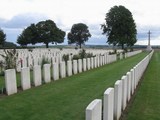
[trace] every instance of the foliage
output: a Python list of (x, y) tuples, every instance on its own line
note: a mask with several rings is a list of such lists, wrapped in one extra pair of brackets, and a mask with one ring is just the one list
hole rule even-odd
[(116, 6), (112, 7), (108, 13), (107, 12), (105, 20), (107, 22), (101, 26), (103, 31), (103, 33), (101, 34), (105, 34), (107, 37), (108, 38), (107, 41), (109, 44), (117, 45), (122, 47), (123, 50), (124, 48), (124, 46), (133, 46), (136, 42), (136, 36), (137, 32), (136, 27), (134, 20), (132, 16), (132, 14), (128, 9), (123, 6), (119, 5), (121, 6)]
[(4, 66), (4, 61), (2, 60), (0, 60), (0, 76), (4, 76), (4, 70), (3, 72)]
[(44, 55), (42, 58), (41, 66), (42, 68), (44, 64), (50, 64), (50, 62)]
[(3, 32), (4, 31), (0, 29), (0, 45), (3, 46), (6, 39), (6, 34)]
[(73, 55), (72, 59), (75, 60), (81, 59), (80, 55), (76, 54), (77, 55)]
[(3, 47), (8, 48), (16, 48), (18, 46), (12, 42), (9, 42), (5, 41)]
[(91, 37), (91, 35), (88, 29), (88, 26), (82, 23), (77, 23), (79, 24), (74, 24), (72, 27), (70, 33), (69, 31), (67, 38), (68, 36), (68, 44), (71, 44), (76, 43), (76, 45), (79, 45), (81, 49), (81, 45), (85, 43), (87, 40), (88, 42), (89, 37)]
[(79, 51), (79, 55), (81, 59), (86, 58), (87, 55), (85, 54), (87, 54), (85, 49), (83, 49)]
[(33, 44), (33, 45), (37, 43), (42, 43), (46, 44), (47, 49), (49, 44), (50, 43), (54, 44), (61, 43), (64, 41), (65, 33), (65, 32), (58, 28), (54, 22), (55, 21), (49, 20), (45, 20), (47, 21), (40, 21), (40, 22), (36, 24), (32, 24), (25, 29), (23, 30), (22, 34), (20, 34), (17, 40), (17, 43), (21, 45), (22, 46), (26, 46), (28, 44)]
[(89, 58), (94, 57), (92, 53), (86, 53), (86, 50), (82, 49), (83, 50), (80, 50), (78, 54), (73, 56), (73, 59), (76, 60), (85, 58)]
[(69, 59), (69, 54), (64, 54), (62, 57), (63, 60), (67, 63), (67, 62)]
[(13, 69), (14, 68), (15, 70), (17, 63), (18, 62), (16, 62), (18, 54), (17, 55), (16, 49), (12, 49), (8, 50), (4, 49), (4, 53), (6, 54), (0, 54), (0, 56), (2, 56), (4, 60), (4, 68), (7, 69)]
[(21, 45), (22, 46), (27, 46), (27, 44), (36, 44), (37, 42), (38, 34), (37, 29), (35, 24), (31, 24), (31, 25), (24, 29), (20, 35), (19, 35), (17, 39), (17, 43)]

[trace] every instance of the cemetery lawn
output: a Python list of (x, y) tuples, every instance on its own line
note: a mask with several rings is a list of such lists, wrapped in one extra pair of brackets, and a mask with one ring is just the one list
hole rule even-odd
[(156, 51), (153, 55), (153, 56), (149, 65), (145, 73), (140, 86), (137, 93), (134, 101), (133, 102), (133, 103), (129, 109), (128, 114), (125, 118), (125, 120), (160, 120), (160, 51)]
[(30, 90), (22, 91), (16, 94), (10, 96), (0, 97), (0, 120), (85, 120), (85, 110), (89, 103), (93, 100), (99, 98), (103, 98), (103, 94), (105, 90), (109, 87), (113, 87), (115, 82), (119, 79), (134, 66), (148, 54), (143, 52), (135, 56), (122, 60), (120, 60), (111, 64), (105, 65), (96, 69), (91, 70), (80, 74), (74, 75), (70, 77), (58, 80), (59, 81), (48, 83), (38, 87), (34, 87)]

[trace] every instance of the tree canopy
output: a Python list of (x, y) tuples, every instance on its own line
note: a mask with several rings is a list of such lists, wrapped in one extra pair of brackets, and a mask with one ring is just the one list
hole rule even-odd
[(4, 33), (2, 29), (0, 29), (0, 45), (3, 46), (5, 42), (6, 38), (6, 34)]
[(55, 44), (64, 42), (65, 32), (58, 28), (54, 22), (55, 21), (49, 20), (45, 20), (47, 21), (41, 21), (35, 25), (36, 24), (32, 24), (25, 29), (24, 30), (19, 36), (17, 40), (17, 43), (23, 46), (24, 44), (24, 46), (28, 44), (31, 44), (42, 43), (46, 44), (47, 49), (48, 48), (48, 44), (51, 43)]
[(79, 24), (74, 24), (72, 27), (70, 33), (69, 31), (67, 38), (68, 36), (68, 44), (70, 44), (77, 43), (75, 44), (80, 46), (81, 49), (81, 45), (85, 43), (87, 40), (88, 42), (89, 37), (91, 37), (91, 35), (88, 29), (88, 26), (87, 25), (82, 23), (77, 23)]
[(123, 6), (119, 5), (121, 6), (115, 6), (110, 9), (108, 13), (106, 13), (105, 22), (106, 23), (101, 25), (103, 32), (104, 33), (101, 33), (106, 35), (108, 39), (107, 40), (108, 43), (114, 45), (114, 46), (117, 45), (122, 47), (122, 49), (124, 49), (124, 45), (131, 47), (132, 46), (136, 43), (137, 40), (136, 37), (137, 34), (136, 25), (132, 16), (132, 14), (128, 9)]

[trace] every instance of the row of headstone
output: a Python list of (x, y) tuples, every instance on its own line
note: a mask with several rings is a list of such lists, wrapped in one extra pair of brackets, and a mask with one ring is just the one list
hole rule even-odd
[[(34, 86), (38, 86), (42, 84), (42, 76), (45, 83), (51, 82), (51, 75), (53, 79), (53, 80), (57, 80), (60, 78), (65, 78), (66, 76), (70, 76), (74, 74), (80, 73), (83, 71), (89, 70), (103, 65), (102, 61), (98, 60), (101, 59), (105, 56), (98, 56), (96, 57), (84, 59), (75, 60), (71, 61), (67, 61), (67, 64), (63, 61), (59, 63), (58, 62), (54, 62), (52, 65), (52, 74), (51, 71), (51, 65), (49, 64), (44, 64), (43, 67), (43, 73), (42, 73), (40, 65), (37, 65), (33, 66), (33, 82)], [(13, 94), (17, 92), (16, 74), (16, 73), (15, 69), (10, 69), (5, 71), (6, 90), (8, 95), (9, 95)], [(30, 72), (30, 68), (28, 67), (24, 67), (22, 68), (21, 69), (21, 86), (23, 90), (30, 89), (31, 87)], [(111, 61), (117, 60), (112, 56), (108, 56)], [(111, 59), (114, 58), (113, 60)]]
[[(33, 82), (34, 86), (38, 86), (42, 84), (42, 79), (43, 79), (45, 83), (51, 82), (51, 78), (53, 78), (53, 80), (57, 80), (61, 78), (66, 78), (64, 77), (70, 76), (74, 74), (80, 73), (91, 69), (99, 67), (103, 65), (108, 64), (117, 60), (117, 56), (115, 55), (111, 55), (105, 54), (103, 55), (98, 55), (95, 57), (85, 59), (80, 59), (66, 62), (62, 61), (61, 62), (55, 61), (51, 64), (45, 64), (43, 66), (43, 72), (42, 74), (41, 67), (41, 66), (37, 64), (34, 66), (33, 67)], [(13, 69), (9, 70), (6, 70), (5, 73), (5, 82), (6, 90), (8, 95), (13, 94), (17, 92), (16, 73), (17, 72)], [(31, 88), (30, 72), (30, 68), (28, 67), (24, 67), (20, 69), (21, 73), (21, 86), (23, 90), (25, 90)], [(51, 66), (52, 64), (52, 73), (50, 72), (51, 70)], [(14, 80), (11, 79), (13, 78)]]
[[(32, 70), (33, 66), (37, 65), (41, 65), (44, 58), (45, 59), (50, 62), (49, 63), (53, 64), (55, 62), (59, 62), (59, 64), (62, 60), (63, 61), (62, 57), (64, 54), (68, 54), (69, 56), (69, 60), (71, 60), (74, 54), (79, 54), (77, 53), (81, 50), (70, 49), (58, 51), (57, 48), (54, 52), (54, 49), (49, 49), (49, 52), (48, 49), (39, 49), (39, 51), (36, 49), (35, 49), (31, 52), (30, 52), (26, 50), (19, 51), (17, 62), (17, 71), (20, 72), (20, 69), (23, 67), (30, 67)], [(107, 53), (110, 51), (104, 50), (88, 50), (87, 48), (86, 52), (89, 53), (93, 53), (93, 55), (102, 55)]]
[(125, 58), (133, 56), (142, 52), (142, 50), (137, 50), (139, 51), (134, 51), (125, 53)]
[(86, 109), (86, 115), (85, 119), (88, 120), (102, 120), (103, 117), (103, 120), (119, 120), (123, 111), (124, 111), (134, 92), (149, 62), (151, 58), (154, 51), (153, 51), (148, 55), (127, 73), (126, 75), (122, 76), (121, 80), (116, 81), (114, 88), (109, 88), (104, 92), (103, 105), (101, 99), (96, 99), (89, 104)]

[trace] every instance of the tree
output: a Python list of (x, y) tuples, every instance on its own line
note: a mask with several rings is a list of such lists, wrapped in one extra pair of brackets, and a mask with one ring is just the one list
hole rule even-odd
[(71, 29), (71, 30), (68, 34), (68, 44), (70, 44), (77, 43), (75, 44), (80, 46), (81, 49), (81, 45), (85, 43), (87, 40), (88, 42), (89, 37), (91, 37), (91, 35), (88, 29), (88, 26), (82, 23), (77, 23), (79, 24), (74, 24)]
[(65, 32), (58, 28), (55, 23), (51, 20), (45, 20), (47, 21), (42, 21), (37, 24), (36, 23), (36, 27), (38, 32), (38, 41), (39, 43), (44, 42), (42, 43), (46, 44), (46, 48), (48, 48), (48, 44), (51, 43), (60, 43), (64, 42)]
[(64, 41), (65, 33), (65, 32), (58, 28), (55, 23), (51, 20), (47, 20), (45, 21), (41, 21), (35, 25), (36, 24), (31, 24), (30, 26), (23, 30), (22, 35), (21, 33), (17, 40), (17, 43), (23, 46), (27, 46), (25, 45), (30, 44), (42, 43), (46, 44), (47, 49), (48, 48), (48, 44), (51, 43), (62, 43)]
[(27, 27), (27, 28), (23, 30), (21, 34), (19, 35), (17, 39), (17, 43), (21, 45), (22, 46), (27, 46), (27, 44), (36, 44), (37, 43), (37, 39), (38, 35), (37, 30), (35, 24), (31, 24), (31, 25)]
[(105, 24), (102, 24), (102, 28), (103, 32), (102, 34), (105, 34), (108, 38), (107, 42), (110, 44), (116, 45), (120, 45), (124, 50), (124, 45), (131, 47), (132, 46), (135, 44), (137, 40), (136, 37), (137, 32), (135, 23), (131, 12), (123, 6), (115, 6), (110, 9), (110, 10), (106, 15), (105, 22), (106, 20)]
[(6, 39), (6, 34), (3, 32), (4, 31), (0, 29), (0, 45), (3, 46)]

